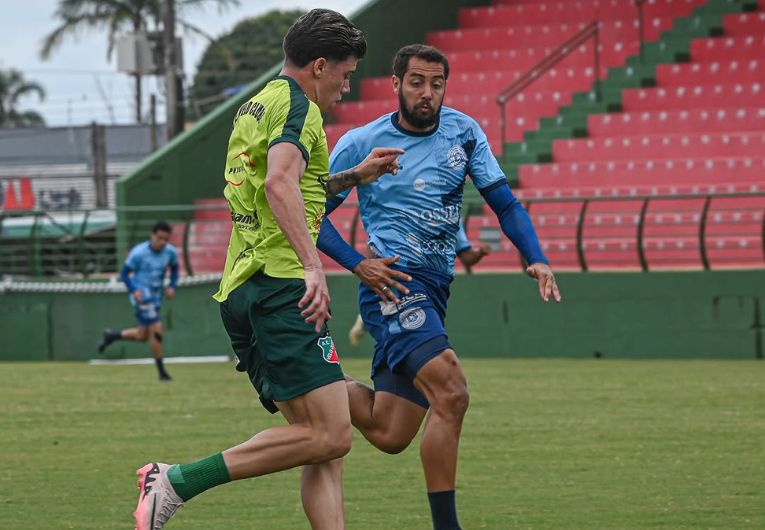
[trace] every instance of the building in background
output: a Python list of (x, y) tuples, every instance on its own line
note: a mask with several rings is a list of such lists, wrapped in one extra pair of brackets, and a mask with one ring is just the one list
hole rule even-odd
[(16, 210), (68, 211), (101, 207), (113, 208), (115, 204), (115, 181), (135, 167), (157, 148), (165, 144), (165, 127), (158, 125), (107, 125), (72, 127), (17, 129), (0, 129), (0, 212), (9, 213)]

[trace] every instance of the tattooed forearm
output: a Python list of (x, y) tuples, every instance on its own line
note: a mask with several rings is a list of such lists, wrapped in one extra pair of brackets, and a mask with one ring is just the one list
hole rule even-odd
[(360, 182), (360, 177), (357, 172), (353, 170), (343, 172), (325, 177), (320, 177), (320, 181), (325, 189), (328, 198), (334, 197), (341, 192), (351, 188)]

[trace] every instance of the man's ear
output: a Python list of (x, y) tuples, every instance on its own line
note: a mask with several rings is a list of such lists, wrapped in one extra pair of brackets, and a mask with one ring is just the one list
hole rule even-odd
[(393, 88), (394, 93), (398, 95), (399, 94), (401, 81), (396, 75), (392, 75), (391, 80)]
[(325, 71), (327, 67), (327, 60), (323, 56), (313, 61), (312, 69), (314, 77), (319, 78), (323, 76)]

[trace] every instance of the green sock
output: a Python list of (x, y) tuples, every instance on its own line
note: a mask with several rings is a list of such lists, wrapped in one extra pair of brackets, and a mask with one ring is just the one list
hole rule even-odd
[(178, 495), (184, 502), (209, 489), (231, 481), (229, 473), (221, 452), (208, 457), (188, 464), (173, 465), (168, 471), (168, 479)]

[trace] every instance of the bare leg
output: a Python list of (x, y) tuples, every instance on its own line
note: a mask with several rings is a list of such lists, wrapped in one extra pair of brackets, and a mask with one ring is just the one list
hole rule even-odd
[(344, 382), (336, 382), (289, 401), (276, 403), (280, 410), (290, 423), (260, 432), (244, 443), (223, 452), (223, 457), (232, 480), (254, 477), (299, 466), (309, 466), (303, 472), (301, 488), (304, 508), (314, 530), (336, 530), (344, 528), (344, 518), (342, 508), (342, 466), (339, 461), (351, 448), (351, 425), (349, 419), (347, 394)]
[(301, 478), (301, 495), (303, 507), (313, 529), (344, 529), (344, 517), (342, 481), (343, 463), (342, 458), (323, 463), (303, 466)]
[(164, 354), (162, 342), (163, 336), (162, 322), (158, 321), (151, 324), (148, 328), (148, 336), (150, 349), (154, 358), (159, 359), (163, 358)]
[(351, 422), (371, 444), (386, 453), (394, 454), (403, 451), (410, 443), (418, 431), (427, 410), (420, 406), (406, 399), (384, 391), (375, 392), (372, 388), (346, 376), (346, 382), (350, 404)]
[(149, 336), (149, 332), (148, 327), (136, 327), (132, 328), (123, 329), (120, 333), (120, 338), (123, 340), (142, 341), (146, 341)]
[(463, 420), (469, 404), (469, 396), (465, 377), (454, 350), (447, 349), (424, 365), (415, 378), (414, 384), (426, 397), (432, 406), (423, 433), (420, 451), (428, 492), (448, 491), (455, 488), (459, 439)]

